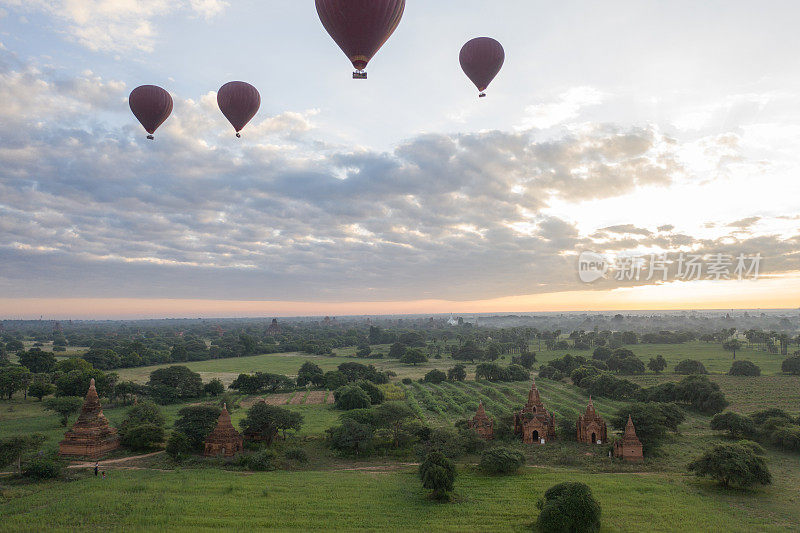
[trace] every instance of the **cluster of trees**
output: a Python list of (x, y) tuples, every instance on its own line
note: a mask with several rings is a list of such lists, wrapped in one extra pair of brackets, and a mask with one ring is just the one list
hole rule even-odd
[(8, 437), (0, 438), (0, 468), (12, 465), (16, 468), (17, 474), (33, 480), (56, 479), (62, 474), (63, 464), (55, 455), (42, 453), (40, 449), (45, 441), (45, 436), (35, 433), (26, 435), (15, 435)]
[(530, 379), (530, 371), (521, 366), (516, 364), (512, 364), (507, 367), (504, 367), (495, 363), (480, 363), (476, 368), (475, 379), (497, 382), (525, 381)]
[(711, 422), (711, 429), (717, 431), (725, 431), (728, 436), (733, 439), (745, 438), (789, 452), (800, 452), (800, 417), (794, 418), (783, 410), (776, 408), (770, 408), (747, 416), (732, 412), (726, 412), (715, 415)]

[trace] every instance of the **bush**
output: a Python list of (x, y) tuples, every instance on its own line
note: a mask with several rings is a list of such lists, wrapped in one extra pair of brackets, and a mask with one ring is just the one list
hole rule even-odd
[(306, 451), (300, 448), (289, 448), (285, 453), (286, 458), (295, 461), (299, 463), (307, 463), (309, 459)]
[(371, 450), (374, 433), (373, 429), (368, 425), (360, 423), (348, 418), (344, 418), (341, 426), (335, 426), (328, 429), (326, 439), (329, 446), (334, 449), (348, 454), (361, 455), (359, 454), (367, 453)]
[(783, 361), (782, 366), (782, 372), (791, 374), (796, 375), (800, 375), (800, 356), (794, 356)]
[(450, 381), (465, 381), (467, 376), (466, 368), (464, 365), (458, 364), (448, 370), (447, 376)]
[(53, 459), (45, 457), (36, 457), (26, 462), (23, 471), (23, 475), (28, 478), (38, 480), (54, 479), (60, 477), (63, 469), (62, 463)]
[(552, 366), (546, 365), (541, 368), (538, 375), (539, 378), (550, 379), (556, 381), (561, 381), (564, 377), (563, 373)]
[(28, 389), (28, 395), (37, 398), (40, 402), (45, 396), (55, 393), (55, 387), (51, 384), (47, 382), (41, 380), (37, 380), (30, 385)]
[(519, 365), (528, 370), (532, 370), (533, 366), (536, 361), (536, 354), (533, 352), (524, 352), (517, 356), (512, 356), (512, 364)]
[(215, 397), (220, 395), (225, 392), (225, 387), (221, 380), (217, 378), (214, 378), (208, 383), (204, 385), (204, 392), (206, 395)]
[(756, 432), (756, 427), (754, 422), (748, 417), (731, 412), (717, 414), (712, 418), (710, 428), (715, 431), (727, 431), (729, 437), (733, 438), (750, 437), (754, 436)]
[(429, 372), (425, 375), (423, 381), (436, 384), (441, 383), (447, 380), (447, 374), (441, 370), (435, 369)]
[(695, 374), (709, 374), (701, 362), (695, 360), (691, 360), (687, 359), (680, 362), (676, 365), (674, 371), (678, 374), (688, 375)]
[(752, 447), (741, 443), (723, 444), (715, 446), (699, 458), (691, 462), (688, 466), (689, 471), (700, 477), (710, 477), (718, 481), (722, 486), (727, 487), (733, 485), (744, 487), (760, 484), (766, 485), (771, 483), (772, 479), (770, 472), (767, 468), (765, 458)]
[(728, 374), (735, 376), (760, 376), (761, 370), (758, 366), (753, 363), (749, 361), (744, 360), (740, 360), (734, 362)]
[(404, 385), (411, 385), (413, 382), (414, 381), (410, 378), (404, 378), (403, 377), (402, 382)]
[(424, 488), (430, 490), (433, 498), (439, 500), (444, 500), (448, 498), (448, 494), (453, 490), (456, 475), (455, 464), (449, 459), (439, 452), (431, 452), (427, 456), (419, 468), (419, 474)]
[(360, 380), (355, 384), (359, 387), (369, 396), (370, 402), (373, 405), (378, 405), (384, 402), (385, 398), (383, 391), (370, 381), (364, 380)]
[(796, 425), (788, 425), (776, 430), (770, 435), (769, 439), (772, 445), (780, 449), (791, 452), (800, 452), (800, 426)]
[(334, 391), (335, 403), (336, 409), (343, 410), (360, 409), (370, 407), (371, 403), (369, 395), (360, 387), (356, 385), (348, 385)]
[(153, 424), (142, 424), (128, 428), (121, 436), (121, 443), (132, 450), (143, 451), (155, 448), (156, 446), (164, 441), (165, 436), (164, 427)]
[(491, 474), (510, 474), (516, 472), (525, 462), (525, 456), (521, 453), (513, 449), (501, 447), (496, 447), (482, 452), (479, 468), (486, 473)]
[(275, 462), (277, 455), (272, 449), (265, 449), (247, 457), (245, 461), (246, 467), (253, 471), (267, 471), (276, 470)]
[(167, 442), (166, 448), (166, 452), (174, 461), (180, 461), (189, 455), (192, 451), (192, 447), (188, 437), (183, 433), (179, 431), (173, 431)]
[(174, 424), (175, 429), (185, 435), (188, 439), (190, 448), (198, 452), (202, 451), (205, 438), (212, 432), (215, 427), (221, 411), (218, 407), (210, 405), (186, 406), (178, 411), (178, 418)]
[(544, 497), (537, 505), (541, 511), (536, 524), (537, 529), (544, 533), (558, 532), (571, 533), (597, 532), (600, 528), (601, 506), (594, 498), (589, 487), (585, 483), (573, 482), (567, 482), (553, 486), (545, 492)]

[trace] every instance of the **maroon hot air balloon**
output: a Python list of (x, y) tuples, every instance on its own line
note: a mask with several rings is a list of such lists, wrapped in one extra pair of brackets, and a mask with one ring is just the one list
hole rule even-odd
[(152, 85), (143, 85), (133, 90), (129, 97), (129, 104), (133, 113), (148, 133), (147, 139), (154, 140), (153, 135), (157, 129), (171, 114), (173, 107), (173, 101), (170, 95), (167, 91), (160, 87)]
[(477, 87), (480, 92), (479, 97), (486, 97), (484, 92), (503, 66), (505, 57), (504, 49), (498, 41), (487, 37), (480, 37), (468, 41), (461, 49), (459, 58), (462, 69), (470, 79)]
[(353, 79), (367, 79), (364, 70), (371, 59), (389, 38), (400, 23), (405, 7), (405, 0), (315, 0), (317, 11), (323, 26), (351, 61), (356, 70), (353, 75)]
[(232, 81), (222, 86), (217, 93), (217, 100), (219, 108), (235, 129), (237, 137), (241, 137), (240, 132), (259, 110), (261, 101), (260, 95), (256, 88), (246, 82), (238, 81)]

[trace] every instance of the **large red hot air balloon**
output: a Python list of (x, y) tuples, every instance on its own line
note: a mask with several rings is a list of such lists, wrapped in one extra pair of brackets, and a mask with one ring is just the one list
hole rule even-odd
[(222, 86), (217, 93), (217, 100), (219, 108), (235, 129), (237, 137), (241, 137), (240, 132), (259, 110), (261, 101), (260, 95), (256, 88), (246, 82), (238, 81), (232, 81)]
[(371, 59), (389, 38), (400, 23), (405, 7), (405, 0), (315, 0), (317, 11), (323, 26), (351, 61), (356, 70), (353, 75), (353, 79), (366, 79), (367, 75), (364, 70)]
[(167, 91), (160, 87), (152, 85), (144, 85), (134, 89), (129, 96), (129, 104), (133, 113), (148, 133), (147, 139), (153, 140), (155, 131), (171, 114), (173, 107), (173, 101), (170, 95)]
[(486, 97), (484, 92), (503, 66), (505, 55), (502, 45), (494, 39), (486, 37), (480, 37), (468, 41), (461, 49), (459, 58), (461, 66), (464, 72), (477, 87), (480, 92), (479, 97)]

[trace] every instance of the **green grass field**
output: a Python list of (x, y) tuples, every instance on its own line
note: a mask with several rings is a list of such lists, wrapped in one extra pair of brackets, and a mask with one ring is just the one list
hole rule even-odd
[[(790, 514), (770, 505), (769, 490), (753, 493), (725, 492), (679, 475), (584, 474), (550, 469), (527, 469), (521, 474), (509, 477), (489, 477), (462, 470), (457, 479), (455, 502), (444, 505), (428, 501), (412, 468), (400, 468), (363, 472), (341, 471), (246, 474), (206, 470), (164, 472), (144, 471), (115, 471), (105, 480), (87, 477), (67, 483), (33, 485), (3, 490), (1, 531), (40, 531), (45, 529), (89, 531), (110, 529), (143, 530), (238, 530), (269, 529), (490, 531), (523, 530), (537, 518), (536, 501), (549, 486), (567, 480), (589, 483), (603, 508), (603, 531), (791, 531), (795, 522)], [(754, 507), (753, 500), (764, 506)]]

